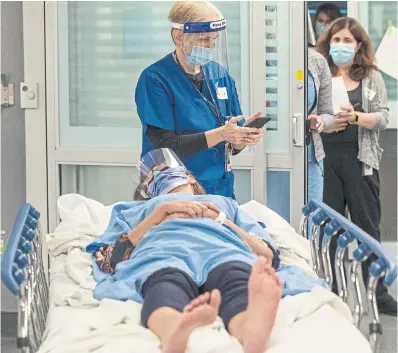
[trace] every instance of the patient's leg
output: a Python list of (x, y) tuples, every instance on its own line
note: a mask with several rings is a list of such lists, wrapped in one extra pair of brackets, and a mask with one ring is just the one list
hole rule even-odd
[(179, 270), (171, 268), (167, 268), (159, 271), (150, 276), (144, 284), (143, 289), (144, 302), (142, 312), (142, 321), (143, 325), (151, 329), (161, 340), (164, 353), (184, 353), (191, 333), (195, 329), (201, 326), (213, 323), (216, 318), (221, 300), (219, 291), (213, 291), (199, 296), (199, 292), (194, 282), (183, 272)]
[(244, 347), (246, 353), (251, 353), (264, 352), (275, 318), (277, 308), (281, 295), (281, 285), (277, 276), (272, 268), (267, 268), (264, 259), (260, 257), (253, 267), (243, 262), (235, 261), (225, 263), (215, 268), (209, 275), (207, 280), (202, 289), (204, 291), (210, 291), (217, 287), (221, 292), (222, 302), (220, 307), (219, 314), (223, 320), (230, 334), (237, 338)]
[(215, 290), (211, 293), (205, 293), (196, 298), (189, 304), (185, 307), (183, 312), (181, 313), (174, 309), (166, 307), (160, 308), (153, 312), (148, 321), (148, 326), (160, 339), (162, 343), (162, 353), (184, 353), (186, 349), (190, 334), (197, 328), (206, 325), (212, 324), (216, 319), (221, 299), (220, 292)]
[(232, 318), (228, 326), (230, 333), (238, 338), (241, 342), (244, 348), (244, 353), (261, 353), (265, 352), (270, 334), (275, 321), (278, 305), (281, 298), (282, 290), (282, 285), (273, 268), (267, 268), (265, 259), (259, 258), (254, 265), (248, 283), (248, 306), (246, 311), (239, 314)]

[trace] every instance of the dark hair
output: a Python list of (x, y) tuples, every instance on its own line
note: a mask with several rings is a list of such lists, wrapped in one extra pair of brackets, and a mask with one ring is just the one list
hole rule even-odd
[(339, 9), (335, 4), (331, 3), (324, 3), (318, 7), (316, 14), (315, 19), (317, 19), (319, 14), (322, 12), (326, 14), (332, 22), (333, 21), (342, 16)]
[[(195, 183), (189, 185), (191, 185), (192, 186), (194, 195), (205, 195), (206, 191), (202, 186), (196, 179), (191, 172), (187, 171), (187, 175), (195, 180)], [(142, 179), (139, 184), (136, 188), (134, 194), (134, 200), (137, 201), (144, 200), (148, 200), (151, 198), (145, 198), (141, 195), (140, 191), (141, 189), (141, 185), (147, 181)], [(162, 170), (161, 168), (157, 170)]]
[(324, 56), (327, 60), (333, 77), (339, 72), (337, 67), (334, 63), (329, 53), (331, 39), (335, 34), (345, 28), (349, 30), (357, 42), (362, 44), (361, 45), (354, 58), (353, 63), (348, 72), (351, 79), (355, 81), (359, 81), (368, 75), (372, 70), (376, 69), (374, 62), (374, 56), (375, 58), (373, 47), (370, 39), (366, 32), (360, 24), (359, 22), (352, 18), (348, 17), (343, 17), (335, 20), (328, 26), (318, 39), (316, 47), (318, 52)]

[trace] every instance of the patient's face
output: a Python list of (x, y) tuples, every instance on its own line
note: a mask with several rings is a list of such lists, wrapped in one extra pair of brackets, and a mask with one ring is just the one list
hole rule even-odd
[(169, 193), (176, 193), (181, 192), (194, 193), (194, 192), (193, 188), (191, 184), (186, 184), (177, 187), (171, 190)]

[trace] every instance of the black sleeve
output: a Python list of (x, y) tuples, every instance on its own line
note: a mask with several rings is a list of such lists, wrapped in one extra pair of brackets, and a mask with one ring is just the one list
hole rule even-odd
[(160, 148), (168, 148), (172, 150), (180, 157), (190, 156), (197, 153), (202, 151), (208, 149), (207, 140), (204, 132), (199, 133), (195, 134), (183, 135), (176, 135), (173, 131), (167, 130), (150, 125), (147, 125), (146, 135), (154, 147), (155, 149)]

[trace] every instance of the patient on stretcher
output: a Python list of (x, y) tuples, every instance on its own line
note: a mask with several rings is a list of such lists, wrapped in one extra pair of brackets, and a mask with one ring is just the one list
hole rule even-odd
[(191, 333), (196, 328), (213, 323), (219, 314), (227, 330), (241, 342), (245, 353), (263, 353), (266, 349), (282, 294), (282, 283), (275, 271), (279, 264), (278, 253), (265, 229), (239, 209), (235, 201), (221, 196), (207, 195), (195, 179), (185, 168), (171, 150), (163, 149), (150, 152), (141, 162), (141, 180), (136, 192), (136, 202), (115, 206), (107, 232), (87, 247), (87, 251), (93, 253), (97, 266), (108, 275), (96, 273), (98, 284), (93, 293), (97, 299), (110, 298), (123, 300), (132, 299), (143, 303), (141, 318), (142, 324), (152, 330), (160, 339), (164, 353), (184, 353)]

